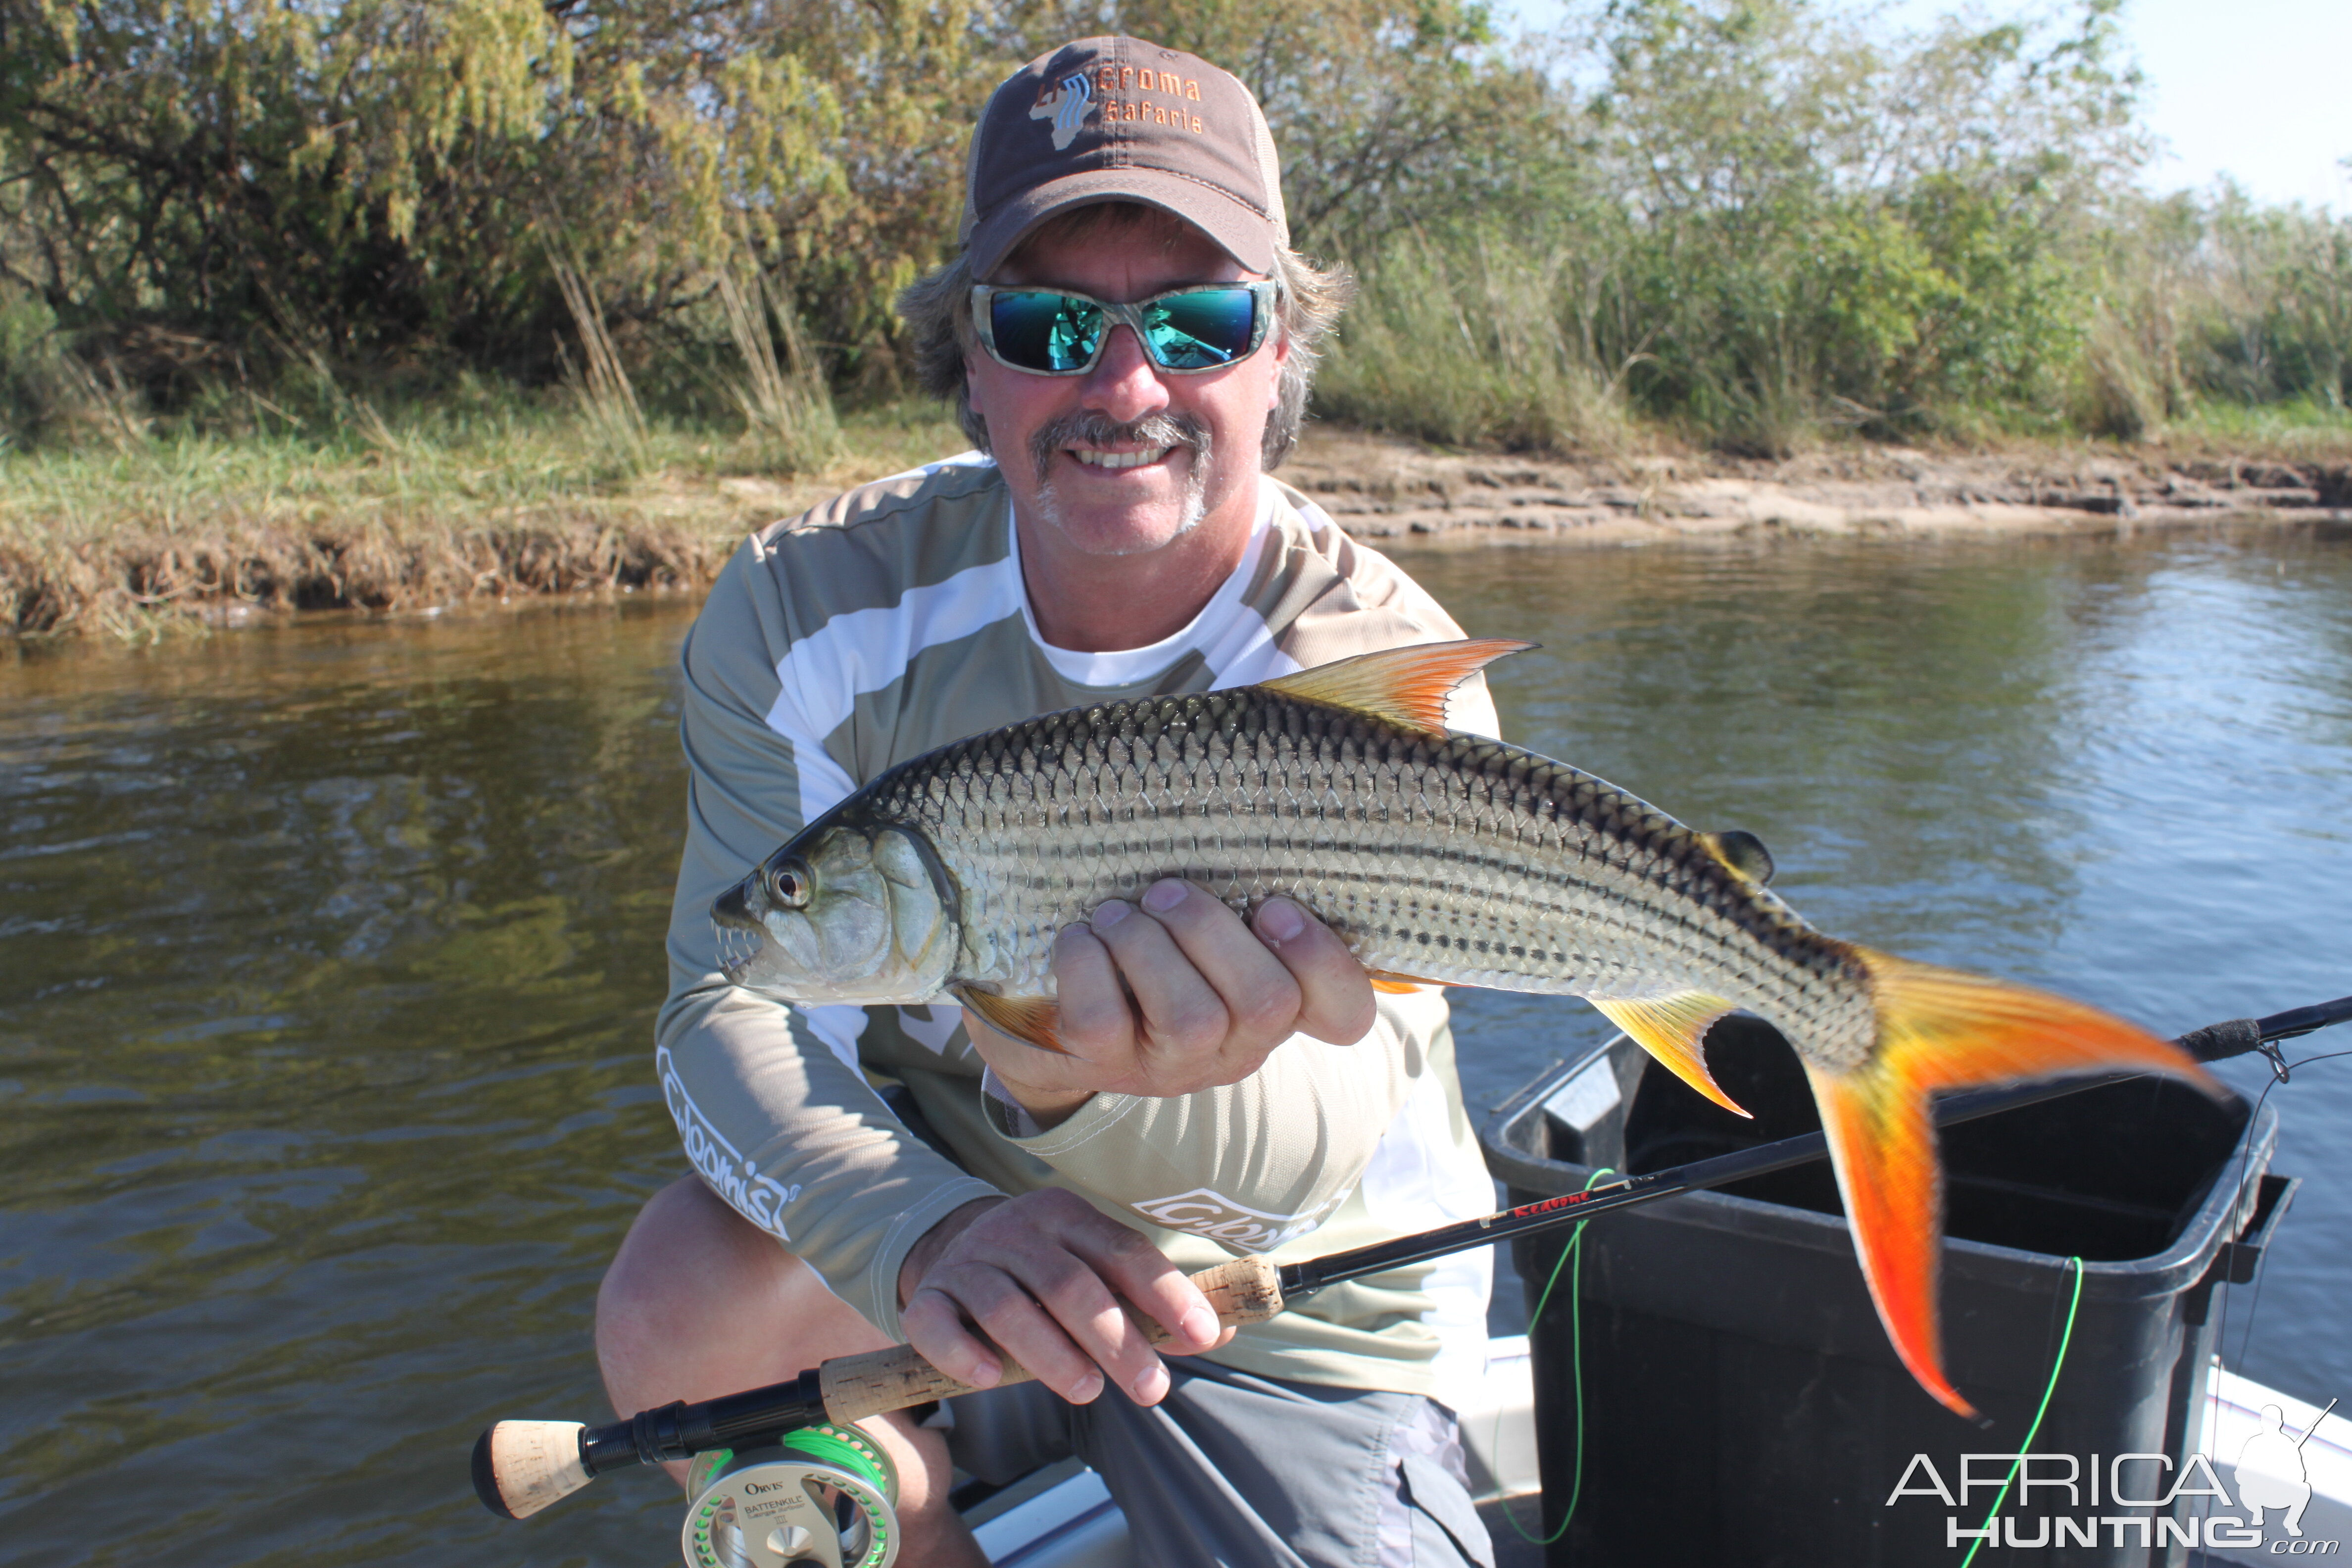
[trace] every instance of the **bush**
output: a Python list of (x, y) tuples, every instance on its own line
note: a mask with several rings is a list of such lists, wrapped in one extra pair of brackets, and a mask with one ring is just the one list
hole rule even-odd
[(1474, 0), (1147, 0), (1083, 10), (1027, 0), (824, 0), (713, 6), (698, 0), (343, 0), (333, 5), (160, 0), (0, 1), (0, 416), (12, 442), (95, 436), (136, 442), (148, 424), (381, 435), (375, 406), (415, 405), (471, 374), (537, 389), (575, 375), (578, 410), (640, 454), (649, 422), (740, 422), (781, 468), (818, 465), (835, 438), (829, 391), (868, 404), (898, 395), (908, 378), (895, 293), (952, 247), (969, 125), (988, 91), (1019, 61), (1074, 35), (1115, 26), (1227, 63), (1261, 96), (1282, 153), (1295, 243), (1360, 270), (1367, 288), (1325, 376), (1322, 411), (1445, 441), (1568, 447), (1616, 442), (1634, 419), (1739, 452), (1782, 453), (1835, 429), (1889, 438), (2009, 427), (2146, 435), (2203, 404), (2340, 409), (2352, 374), (2352, 226), (2317, 214), (2258, 208), (2234, 194), (2151, 203), (2129, 184), (2142, 148), (2107, 0), (2030, 26), (1950, 19), (1917, 35), (1795, 0), (1609, 0), (1542, 47), (1507, 47)]

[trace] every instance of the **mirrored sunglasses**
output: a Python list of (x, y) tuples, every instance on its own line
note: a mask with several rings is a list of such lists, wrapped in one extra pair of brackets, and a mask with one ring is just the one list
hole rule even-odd
[(1071, 290), (975, 285), (971, 292), (975, 325), (982, 344), (992, 358), (1012, 369), (1045, 375), (1077, 375), (1093, 369), (1115, 325), (1124, 324), (1133, 330), (1150, 361), (1161, 371), (1187, 374), (1221, 368), (1250, 357), (1265, 341), (1278, 284), (1269, 281), (1202, 285), (1174, 289), (1131, 303), (1108, 303)]

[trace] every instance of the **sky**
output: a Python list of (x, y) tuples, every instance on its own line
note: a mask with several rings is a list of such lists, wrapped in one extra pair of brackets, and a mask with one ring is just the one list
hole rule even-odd
[[(2340, 161), (2352, 156), (2352, 98), (2344, 78), (2352, 56), (2352, 0), (2126, 0), (2120, 22), (2146, 79), (2141, 97), (2142, 120), (2163, 147), (2142, 178), (2156, 193), (2207, 188), (2226, 174), (2260, 201), (2332, 207), (2338, 215), (2352, 215), (2352, 174)], [(1899, 26), (1919, 27), (1958, 7), (1948, 0), (1892, 0), (1887, 14)], [(1561, 16), (1565, 0), (1498, 0), (1498, 9), (1516, 11), (1530, 26), (1547, 26)], [(1976, 8), (1995, 18), (2052, 8), (2009, 0), (1988, 0)]]

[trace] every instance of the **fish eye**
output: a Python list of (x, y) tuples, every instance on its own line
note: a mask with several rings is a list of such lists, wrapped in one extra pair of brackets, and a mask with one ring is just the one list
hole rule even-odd
[(767, 877), (767, 891), (771, 900), (781, 907), (797, 909), (806, 906), (809, 895), (809, 879), (804, 869), (796, 866), (784, 866), (771, 870)]

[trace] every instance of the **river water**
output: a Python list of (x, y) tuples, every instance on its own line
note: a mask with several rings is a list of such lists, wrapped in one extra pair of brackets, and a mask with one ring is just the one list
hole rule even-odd
[[(637, 1205), (684, 1166), (651, 1080), (649, 1040), (682, 800), (672, 664), (687, 606), (623, 605), (385, 625), (331, 619), (149, 649), (36, 648), (0, 658), (0, 1564), (640, 1564), (675, 1559), (675, 1495), (648, 1474), (616, 1477), (526, 1526), (493, 1521), (470, 1497), (465, 1458), (475, 1432), (500, 1415), (603, 1419), (588, 1342), (594, 1282)], [(1594, 552), (1496, 547), (1406, 558), (1470, 630), (1542, 642), (1494, 675), (1507, 733), (1609, 777), (1696, 825), (1752, 829), (1772, 847), (1787, 896), (1826, 929), (1897, 952), (2056, 986), (2168, 1032), (2352, 993), (2352, 530), (2243, 525), (2130, 539)], [(2277, 1168), (2308, 1178), (2260, 1285), (2231, 1293), (2230, 1363), (2315, 1403), (2352, 1393), (2352, 1059), (2312, 1066), (2272, 1096), (2284, 1121)], [(1602, 1029), (1582, 1005), (1455, 992), (1467, 1089), (1480, 1110)], [(2351, 1028), (2303, 1042), (2301, 1053), (2352, 1047)]]

